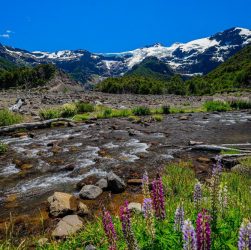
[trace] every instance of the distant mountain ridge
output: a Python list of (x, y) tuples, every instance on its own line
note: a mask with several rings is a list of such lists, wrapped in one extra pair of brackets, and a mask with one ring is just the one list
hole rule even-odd
[(201, 75), (206, 74), (215, 68), (251, 42), (251, 30), (237, 27), (235, 27), (216, 34), (206, 38), (199, 39), (186, 43), (176, 43), (167, 48), (159, 43), (130, 51), (117, 53), (94, 53), (84, 50), (66, 50), (49, 53), (50, 52), (42, 52), (38, 51), (32, 52), (20, 49), (16, 49), (9, 46), (4, 46), (0, 44), (0, 57), (1, 57), (17, 64), (32, 65), (50, 63), (54, 64), (59, 68), (72, 75), (77, 80), (85, 84), (89, 82), (96, 82), (107, 77), (111, 77), (124, 75), (136, 65), (140, 63), (145, 59), (149, 57), (156, 57), (162, 62), (168, 65), (175, 74), (180, 74), (186, 76)]

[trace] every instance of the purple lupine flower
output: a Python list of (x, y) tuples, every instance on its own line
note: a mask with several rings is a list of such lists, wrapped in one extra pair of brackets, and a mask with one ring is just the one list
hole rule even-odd
[(121, 206), (120, 209), (120, 218), (122, 225), (122, 230), (127, 244), (128, 250), (138, 250), (137, 242), (134, 235), (133, 230), (132, 232), (131, 221), (130, 212), (128, 208), (128, 202), (126, 201), (124, 206)]
[(143, 202), (143, 204), (142, 208), (143, 212), (146, 222), (146, 229), (147, 231), (151, 236), (153, 239), (155, 236), (155, 232), (154, 221), (154, 217), (152, 203), (152, 199), (150, 198), (145, 198)]
[(109, 249), (110, 250), (115, 250), (117, 249), (116, 245), (117, 237), (116, 233), (112, 220), (111, 216), (109, 212), (110, 211), (108, 211), (104, 209), (103, 212), (103, 216), (102, 220), (105, 233), (107, 237), (109, 244), (110, 244)]
[(211, 233), (210, 222), (211, 218), (210, 217), (205, 209), (203, 209), (202, 213), (199, 213), (196, 222), (196, 226), (197, 244), (197, 249), (200, 250), (210, 250), (211, 244)]
[(219, 175), (221, 174), (223, 169), (222, 162), (222, 157), (219, 155), (215, 157), (216, 161), (216, 164), (213, 165), (213, 168), (212, 175), (218, 174)]
[(163, 185), (161, 177), (158, 174), (157, 177), (152, 183), (153, 191), (152, 190), (153, 201), (155, 213), (156, 218), (160, 219), (164, 219), (166, 214), (165, 213), (165, 202), (164, 198)]
[(150, 198), (149, 184), (149, 180), (147, 171), (145, 171), (144, 175), (143, 173), (142, 182), (142, 189), (143, 197), (146, 198)]
[(200, 182), (197, 182), (194, 187), (194, 193), (193, 197), (194, 199), (194, 204), (197, 211), (199, 211), (201, 209), (202, 193), (202, 186)]
[(174, 226), (174, 230), (181, 232), (184, 222), (184, 209), (182, 205), (180, 206), (178, 206), (175, 212)]
[(238, 249), (239, 250), (250, 250), (251, 248), (251, 222), (246, 219), (244, 219), (241, 225), (239, 232)]
[(182, 228), (183, 240), (183, 250), (197, 250), (196, 239), (196, 234), (193, 226), (190, 220), (185, 220)]

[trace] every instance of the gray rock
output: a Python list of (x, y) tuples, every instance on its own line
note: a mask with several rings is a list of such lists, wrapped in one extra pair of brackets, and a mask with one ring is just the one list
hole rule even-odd
[(50, 207), (50, 214), (56, 217), (65, 215), (77, 211), (77, 208), (78, 204), (77, 200), (73, 195), (66, 193), (59, 192), (55, 192), (53, 195), (48, 198), (48, 200)]
[(69, 215), (67, 216), (66, 216), (60, 220), (55, 229), (52, 233), (52, 236), (57, 237), (65, 237), (75, 233), (83, 227), (83, 222), (79, 216), (77, 215)]
[(81, 189), (79, 194), (81, 198), (86, 199), (95, 199), (103, 192), (101, 188), (94, 185), (86, 185)]
[(96, 250), (96, 247), (92, 245), (87, 245), (85, 248), (85, 250)]
[(142, 207), (141, 203), (131, 202), (130, 204), (129, 202), (128, 208), (130, 211), (134, 211), (140, 213), (142, 212)]
[(100, 187), (102, 190), (103, 188), (103, 190), (108, 188), (108, 181), (105, 179), (103, 178), (99, 180), (96, 184), (96, 186)]
[(111, 171), (107, 174), (108, 188), (110, 190), (114, 193), (120, 193), (124, 191), (126, 187), (126, 185), (124, 181), (118, 176)]

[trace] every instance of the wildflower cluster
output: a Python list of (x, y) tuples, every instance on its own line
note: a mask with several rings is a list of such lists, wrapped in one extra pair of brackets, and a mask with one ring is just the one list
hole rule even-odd
[(138, 249), (137, 242), (134, 235), (131, 225), (131, 221), (130, 212), (128, 208), (128, 202), (126, 201), (124, 206), (121, 206), (120, 209), (120, 218), (122, 225), (122, 229), (124, 236), (125, 239), (128, 247), (128, 250), (136, 250)]
[(163, 185), (161, 177), (158, 174), (157, 177), (152, 183), (152, 185), (153, 191), (152, 189), (153, 202), (155, 211), (155, 215), (157, 219), (164, 219), (166, 214), (165, 213), (165, 201), (164, 196)]

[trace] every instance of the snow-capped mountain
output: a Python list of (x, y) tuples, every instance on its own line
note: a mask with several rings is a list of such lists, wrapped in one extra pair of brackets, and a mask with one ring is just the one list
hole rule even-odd
[(237, 27), (220, 32), (210, 37), (200, 39), (185, 43), (176, 43), (168, 47), (159, 43), (130, 51), (117, 53), (92, 53), (85, 50), (67, 50), (54, 52), (50, 53), (37, 51), (33, 52), (17, 49), (7, 46), (0, 46), (0, 56), (15, 62), (20, 63), (36, 64), (41, 63), (51, 63), (55, 64), (60, 68), (71, 74), (78, 80), (84, 82), (93, 81), (105, 77), (122, 75), (132, 68), (134, 65), (138, 64), (148, 57), (156, 57), (170, 66), (174, 72), (184, 75), (206, 74), (237, 52), (246, 45), (251, 43), (251, 30)]

